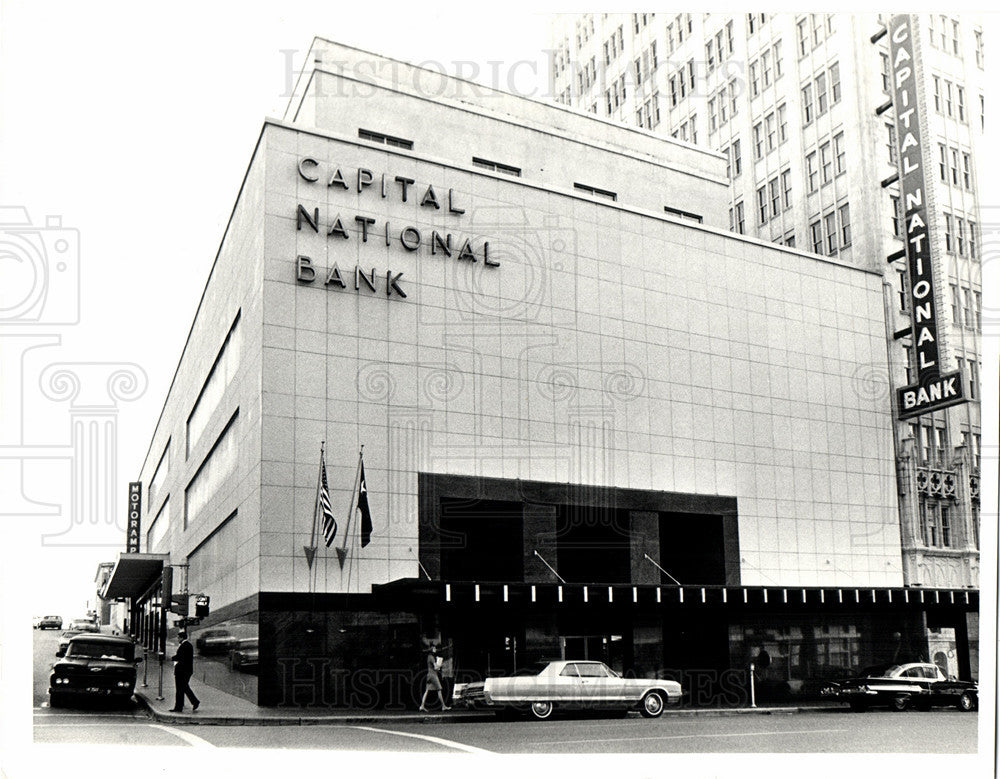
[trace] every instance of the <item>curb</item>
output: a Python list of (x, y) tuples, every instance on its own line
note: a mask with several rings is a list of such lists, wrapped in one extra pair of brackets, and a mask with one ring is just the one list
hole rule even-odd
[[(496, 722), (496, 711), (482, 711), (439, 713), (407, 713), (391, 714), (353, 713), (307, 716), (241, 716), (178, 714), (157, 710), (142, 693), (136, 692), (134, 697), (138, 704), (157, 722), (182, 725), (277, 726), (301, 726), (374, 724), (392, 722)], [(783, 707), (720, 709), (665, 709), (662, 717), (712, 717), (789, 715), (811, 712), (845, 711), (847, 707), (824, 707), (791, 706)], [(628, 712), (629, 716), (639, 716), (637, 712)]]

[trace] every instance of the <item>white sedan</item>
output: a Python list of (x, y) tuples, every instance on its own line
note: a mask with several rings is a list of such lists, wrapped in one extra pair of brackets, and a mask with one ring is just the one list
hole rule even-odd
[(646, 717), (659, 717), (667, 704), (679, 702), (682, 692), (680, 684), (673, 680), (625, 678), (601, 662), (577, 660), (541, 661), (508, 677), (488, 677), (485, 681), (454, 685), (453, 701), (455, 705), (502, 708), (527, 709), (538, 719), (548, 719), (556, 708), (582, 708), (637, 709)]

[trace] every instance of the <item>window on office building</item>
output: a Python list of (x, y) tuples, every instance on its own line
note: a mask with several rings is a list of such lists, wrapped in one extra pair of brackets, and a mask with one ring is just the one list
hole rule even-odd
[(941, 113), (941, 79), (937, 76), (932, 76), (934, 92), (934, 106), (936, 112)]
[(969, 395), (970, 399), (975, 399), (978, 397), (979, 381), (979, 363), (974, 359), (968, 359), (968, 371)]
[(817, 254), (823, 254), (823, 233), (821, 219), (817, 219), (810, 223), (810, 235), (812, 247), (812, 251)]
[(895, 165), (897, 157), (897, 147), (896, 132), (894, 124), (886, 124), (888, 155), (890, 164)]
[(786, 169), (781, 174), (783, 201), (784, 208), (788, 209), (792, 207), (792, 177), (790, 169)]
[(829, 69), (831, 98), (833, 105), (839, 103), (841, 98), (841, 87), (839, 69), (839, 63), (833, 63)]
[(974, 32), (975, 52), (976, 64), (978, 68), (983, 69), (984, 65), (983, 39), (983, 35), (982, 31), (977, 29)]
[(960, 324), (961, 321), (960, 316), (961, 303), (960, 302), (960, 290), (957, 284), (950, 284), (951, 292), (952, 318), (954, 324)]
[(952, 215), (946, 212), (944, 213), (945, 227), (945, 247), (947, 252), (952, 253), (953, 251), (953, 219)]
[(735, 224), (736, 232), (740, 234), (745, 234), (745, 226), (744, 203), (741, 201), (735, 204)]
[(964, 152), (962, 154), (962, 172), (963, 184), (965, 189), (971, 191), (972, 189), (971, 164), (971, 154)]
[(817, 116), (821, 116), (825, 114), (828, 107), (827, 82), (825, 73), (820, 73), (816, 78), (815, 82), (816, 90), (816, 108)]
[(891, 219), (892, 228), (894, 236), (899, 237), (900, 235), (901, 222), (900, 211), (900, 196), (890, 196), (891, 208), (892, 208)]
[(890, 81), (889, 58), (888, 54), (884, 52), (880, 53), (881, 61), (881, 68), (882, 90), (885, 93), (889, 93), (890, 89)]
[(831, 256), (836, 255), (838, 249), (837, 216), (835, 212), (831, 212), (824, 217), (826, 236), (827, 254)]
[(808, 125), (813, 119), (813, 100), (812, 85), (808, 83), (801, 91), (803, 111), (803, 124)]
[(781, 210), (781, 193), (779, 181), (779, 177), (777, 176), (770, 180), (768, 184), (771, 207), (771, 217), (777, 217)]
[(777, 109), (777, 113), (779, 144), (782, 144), (786, 142), (788, 138), (787, 121), (787, 113), (786, 106), (783, 102)]
[(774, 112), (767, 114), (764, 121), (765, 127), (766, 148), (768, 152), (772, 151), (776, 148), (777, 142), (777, 134), (775, 116)]
[(767, 215), (768, 211), (767, 206), (767, 199), (766, 186), (762, 186), (757, 189), (758, 220), (758, 224), (764, 225), (767, 221)]
[(190, 455), (200, 438), (239, 367), (242, 338), (242, 329), (238, 313), (223, 344), (189, 416), (186, 425), (186, 454)]
[[(904, 313), (907, 309), (907, 273), (905, 269), (897, 269), (898, 287), (897, 291), (899, 303), (899, 311)], [(909, 355), (909, 349), (904, 347), (904, 354), (908, 359)]]
[(956, 242), (958, 255), (963, 257), (965, 256), (966, 240), (966, 229), (965, 220), (961, 217), (956, 217)]
[(951, 147), (950, 152), (950, 157), (951, 163), (950, 167), (951, 177), (951, 183), (957, 187), (959, 183), (959, 153), (957, 149)]
[(965, 105), (965, 93), (964, 88), (960, 86), (956, 86), (957, 98), (957, 113), (959, 121), (966, 122)]
[(851, 245), (852, 238), (851, 233), (850, 217), (849, 204), (846, 203), (838, 207), (838, 212), (840, 224), (840, 232), (841, 248), (845, 248)]
[(807, 193), (815, 192), (817, 188), (818, 174), (816, 165), (817, 159), (817, 152), (812, 152), (806, 155), (806, 165)]
[(216, 494), (220, 487), (228, 481), (235, 469), (237, 460), (237, 432), (239, 409), (233, 416), (192, 479), (185, 491), (183, 527), (186, 529), (200, 520), (202, 511)]
[(749, 67), (749, 79), (751, 97), (754, 98), (760, 95), (760, 86), (758, 70), (758, 61), (753, 61)]
[(754, 153), (754, 159), (759, 161), (763, 156), (763, 130), (761, 122), (758, 122), (753, 125), (752, 131), (753, 135)]
[(832, 180), (832, 160), (830, 152), (830, 142), (829, 141), (819, 146), (821, 179), (821, 183), (825, 185)]
[(941, 143), (938, 143), (939, 153), (939, 171), (940, 179), (943, 183), (947, 183), (947, 149), (945, 145)]

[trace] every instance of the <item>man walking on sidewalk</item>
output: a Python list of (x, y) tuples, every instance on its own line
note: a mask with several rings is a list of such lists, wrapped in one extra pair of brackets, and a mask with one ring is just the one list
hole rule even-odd
[(174, 664), (175, 690), (175, 705), (170, 711), (179, 713), (183, 711), (184, 696), (186, 695), (192, 704), (192, 711), (197, 711), (200, 704), (199, 700), (190, 689), (189, 682), (193, 673), (193, 647), (187, 639), (187, 633), (182, 630), (177, 634), (181, 642), (173, 658)]

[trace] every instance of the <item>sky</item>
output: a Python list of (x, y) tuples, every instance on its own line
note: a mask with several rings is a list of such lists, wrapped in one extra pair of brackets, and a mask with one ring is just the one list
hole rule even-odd
[[(448, 72), (480, 75), (478, 80), (542, 97), (547, 81), (546, 48), (549, 19), (546, 15), (415, 4), (373, 15), (370, 3), (348, 7), (328, 2), (286, 2), (269, 6), (230, 2), (150, 4), (17, 1), (0, 3), (0, 92), (4, 101), (0, 124), (0, 237), (0, 321), (0, 453), (0, 506), (13, 567), (30, 562), (31, 587), (6, 607), (22, 618), (55, 612), (68, 620), (95, 606), (93, 581), (98, 561), (114, 559), (123, 546), (128, 481), (137, 477), (196, 308), (264, 118), (280, 117), (314, 35)], [(75, 523), (70, 484), (72, 423), (86, 420), (114, 426), (114, 447), (88, 459), (106, 461), (111, 480), (98, 524)], [(45, 297), (24, 256), (26, 241), (45, 252)], [(63, 255), (72, 258), (61, 274), (51, 268)]]

